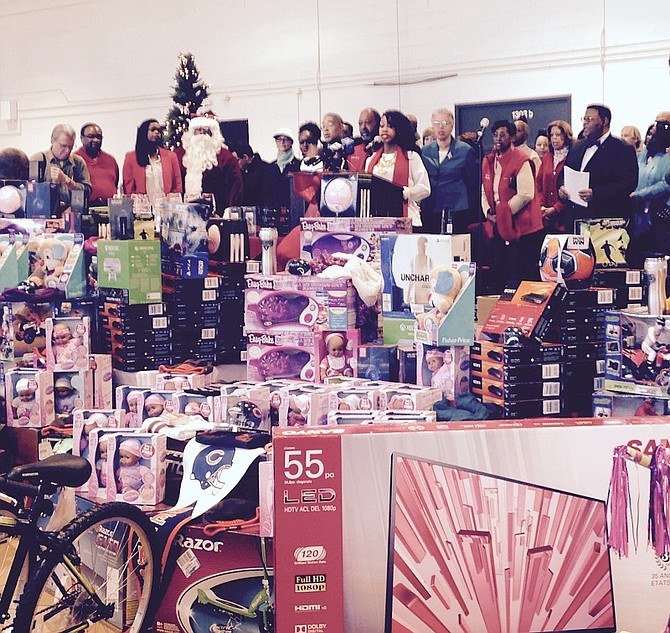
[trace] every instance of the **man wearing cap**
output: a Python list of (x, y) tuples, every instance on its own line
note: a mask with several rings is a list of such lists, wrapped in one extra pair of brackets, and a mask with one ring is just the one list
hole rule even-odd
[[(631, 203), (630, 194), (636, 189), (638, 178), (638, 165), (634, 148), (610, 134), (611, 111), (607, 106), (600, 104), (589, 104), (582, 119), (584, 127), (584, 138), (573, 145), (566, 158), (565, 167), (575, 170), (589, 173), (589, 186), (577, 191), (569, 192), (563, 184), (565, 169), (558, 180), (560, 198), (568, 203), (565, 208), (568, 230), (572, 230), (571, 220), (585, 218), (629, 218), (631, 211)], [(570, 194), (580, 199), (582, 204), (576, 204), (570, 200)]]
[(294, 155), (293, 148), (294, 141), (292, 132), (289, 128), (283, 127), (276, 130), (273, 135), (277, 148), (277, 159), (271, 164), (276, 164), (280, 173), (276, 186), (277, 204), (281, 207), (290, 208), (290, 190), (291, 180), (288, 174), (300, 170), (300, 160)]
[(182, 141), (185, 151), (183, 159), (185, 191), (185, 200), (192, 200), (201, 197), (203, 193), (213, 193), (217, 215), (221, 215), (226, 207), (242, 205), (243, 185), (242, 176), (238, 162), (226, 146), (217, 119), (207, 116), (198, 116), (190, 120), (188, 130), (183, 134)]

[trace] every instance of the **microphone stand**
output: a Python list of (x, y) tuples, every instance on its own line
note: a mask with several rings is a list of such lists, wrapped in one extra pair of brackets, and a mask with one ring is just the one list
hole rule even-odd
[(482, 140), (483, 136), (483, 132), (478, 134), (476, 142), (477, 163), (478, 167), (477, 178), (477, 202), (476, 207), (478, 215), (476, 257), (477, 277), (480, 281), (476, 285), (476, 296), (484, 294), (484, 281), (482, 278), (482, 268), (484, 233), (484, 221), (482, 203), (482, 178), (483, 150), (483, 145)]

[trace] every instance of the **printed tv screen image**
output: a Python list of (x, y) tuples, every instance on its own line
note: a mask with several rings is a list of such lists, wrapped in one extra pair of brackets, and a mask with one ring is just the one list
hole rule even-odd
[(385, 631), (397, 633), (523, 633), (592, 631), (614, 633), (616, 629), (609, 553), (606, 543), (606, 510), (604, 501), (406, 455), (393, 454)]

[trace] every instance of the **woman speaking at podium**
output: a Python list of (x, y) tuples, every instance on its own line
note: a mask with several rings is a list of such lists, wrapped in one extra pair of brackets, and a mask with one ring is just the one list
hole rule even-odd
[(413, 226), (420, 227), (421, 223), (419, 201), (430, 195), (431, 190), (428, 175), (415, 142), (414, 132), (410, 122), (404, 114), (395, 110), (388, 110), (381, 117), (379, 133), (383, 146), (368, 158), (366, 165), (366, 171), (376, 176), (392, 182), (403, 188), (404, 206), (404, 215), (411, 217)]

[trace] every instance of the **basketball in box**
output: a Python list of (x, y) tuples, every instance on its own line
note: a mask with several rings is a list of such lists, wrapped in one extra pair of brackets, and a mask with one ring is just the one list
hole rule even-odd
[(384, 316), (391, 314), (402, 317), (406, 311), (415, 313), (426, 312), (432, 308), (430, 298), (433, 291), (431, 287), (430, 271), (438, 266), (446, 266), (458, 261), (470, 261), (470, 249), (469, 236), (457, 235), (434, 235), (413, 234), (409, 235), (381, 235), (381, 258), (383, 282), (382, 299), (382, 312)]
[(601, 390), (592, 394), (592, 417), (642, 417), (668, 415), (670, 410), (668, 398), (656, 397), (638, 394), (624, 393), (619, 393)]
[(472, 345), (474, 340), (475, 300), (475, 263), (460, 262), (434, 267), (429, 271), (429, 281), (431, 290), (430, 301), (432, 307), (426, 311), (417, 313), (414, 336), (415, 340), (439, 346), (454, 345)]
[(40, 427), (47, 426), (53, 423), (55, 419), (54, 396), (54, 385), (52, 372), (37, 370), (12, 369), (5, 374), (5, 385), (7, 416), (7, 426), (28, 427)]
[(397, 234), (412, 234), (411, 218), (378, 217), (366, 218), (340, 217), (322, 217), (320, 218), (301, 218), (300, 223), (301, 257), (310, 261), (313, 272), (318, 273), (331, 265), (333, 253), (342, 253), (359, 257), (368, 263), (379, 272), (381, 272), (381, 258), (380, 235), (384, 233)]
[(147, 433), (127, 433), (119, 432), (109, 437), (106, 467), (107, 471), (107, 501), (123, 501), (139, 505), (155, 505), (161, 502), (165, 496), (166, 473), (166, 436)]
[(98, 240), (97, 244), (98, 254), (98, 281), (102, 296), (106, 296), (105, 288), (119, 291), (127, 304), (148, 304), (161, 302), (161, 246), (159, 240)]
[(249, 332), (247, 338), (247, 379), (251, 381), (263, 381), (274, 378), (300, 379), (312, 382), (316, 381), (317, 375), (317, 367), (315, 355), (316, 336), (312, 331), (306, 332), (280, 332), (276, 333), (258, 332)]
[(355, 291), (350, 281), (346, 279), (330, 279), (310, 276), (304, 277), (286, 274), (272, 276), (246, 275), (245, 306), (245, 330), (250, 331), (257, 331), (281, 329), (301, 330), (348, 329), (355, 327)]
[(606, 356), (605, 374), (607, 379), (621, 380), (623, 389), (629, 392), (650, 395), (667, 395), (670, 382), (670, 315), (659, 316), (618, 311), (608, 311), (605, 316)]
[(87, 316), (79, 318), (47, 318), (46, 323), (46, 370), (57, 372), (87, 369), (89, 364), (90, 342), (90, 320)]
[[(267, 540), (267, 556), (264, 562), (260, 553), (259, 537), (234, 531), (221, 531), (213, 535), (206, 533), (202, 524), (190, 524), (182, 528), (172, 543), (167, 567), (169, 575), (165, 582), (165, 589), (154, 619), (154, 630), (158, 633), (202, 633), (208, 631), (249, 633), (261, 630), (272, 631), (272, 627), (266, 628), (262, 625), (263, 615), (268, 606), (264, 599), (264, 563), (268, 570), (271, 594), (273, 577), (271, 540)], [(223, 598), (217, 604), (217, 597)]]
[(469, 389), (470, 363), (470, 348), (465, 346), (459, 346), (437, 347), (417, 342), (417, 385), (422, 386), (428, 386), (440, 389), (444, 397), (450, 400), (455, 400), (457, 396), (468, 393)]
[(186, 279), (199, 279), (207, 277), (208, 271), (208, 245), (207, 222), (210, 210), (207, 205), (194, 203), (186, 204), (168, 203), (162, 207), (160, 214), (160, 238), (163, 269), (165, 273)]

